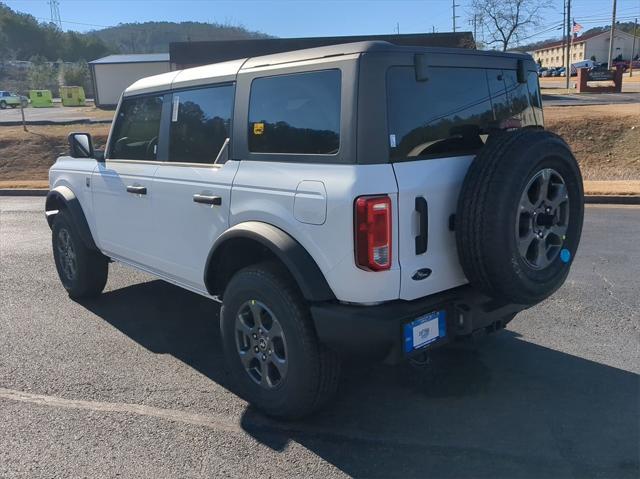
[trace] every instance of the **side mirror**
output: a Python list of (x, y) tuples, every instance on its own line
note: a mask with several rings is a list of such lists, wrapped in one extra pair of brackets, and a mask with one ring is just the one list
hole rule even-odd
[(69, 133), (68, 140), (70, 148), (70, 156), (74, 158), (94, 158), (94, 150), (91, 135), (87, 133)]

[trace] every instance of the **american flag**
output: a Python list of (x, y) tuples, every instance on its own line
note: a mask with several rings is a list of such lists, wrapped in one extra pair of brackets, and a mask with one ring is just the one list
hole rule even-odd
[(573, 26), (572, 31), (573, 33), (577, 33), (584, 28), (583, 27), (583, 26), (575, 22), (575, 19), (573, 22)]

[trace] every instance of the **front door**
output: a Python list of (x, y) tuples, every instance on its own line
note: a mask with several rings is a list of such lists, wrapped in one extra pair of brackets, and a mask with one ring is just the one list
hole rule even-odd
[(223, 155), (227, 151), (233, 107), (234, 93), (234, 84), (222, 84), (173, 92), (167, 161), (161, 164), (156, 171), (153, 183), (153, 207), (152, 220), (153, 242), (146, 247), (153, 257), (151, 266), (166, 277), (198, 291), (205, 292), (204, 274), (207, 257), (215, 240), (228, 228), (232, 183), (238, 167), (238, 161), (224, 161)]
[(150, 235), (152, 205), (155, 195), (152, 186), (153, 177), (158, 167), (159, 133), (164, 99), (162, 95), (150, 95), (123, 99), (116, 117), (105, 159), (94, 171), (91, 181), (98, 245), (104, 252), (113, 257), (143, 266), (149, 265), (151, 258), (148, 251), (148, 244), (152, 239)]

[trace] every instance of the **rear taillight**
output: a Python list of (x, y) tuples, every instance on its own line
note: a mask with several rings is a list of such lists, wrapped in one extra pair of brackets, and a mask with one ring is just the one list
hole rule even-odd
[(392, 246), (391, 242), (392, 234), (391, 199), (387, 196), (364, 196), (356, 199), (355, 206), (355, 253), (357, 266), (365, 270), (378, 271), (390, 269)]

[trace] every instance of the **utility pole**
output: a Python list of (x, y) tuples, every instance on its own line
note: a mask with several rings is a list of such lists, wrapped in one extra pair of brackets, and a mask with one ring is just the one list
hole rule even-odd
[(470, 19), (469, 21), (469, 25), (473, 27), (473, 33), (474, 41), (478, 42), (477, 41), (477, 15), (475, 12), (473, 15), (473, 19)]
[(397, 34), (400, 34), (399, 22), (397, 22), (396, 27)]
[(452, 0), (452, 18), (453, 28), (453, 32), (456, 32), (456, 18), (458, 18), (460, 17), (456, 15), (456, 7), (458, 7), (461, 5), (456, 4), (456, 0)]
[(563, 8), (563, 12), (562, 31), (563, 31), (562, 40), (563, 63), (565, 62), (565, 58), (564, 55), (566, 51), (567, 46), (566, 27), (566, 18), (567, 0), (564, 0)]
[(633, 64), (635, 53), (636, 38), (637, 32), (637, 26), (638, 20), (636, 16), (634, 26), (634, 35), (633, 40), (632, 47), (629, 70), (629, 76), (632, 77), (633, 73)]
[(612, 69), (613, 51), (614, 40), (616, 12), (616, 0), (613, 0), (612, 20), (610, 32), (610, 42), (608, 56), (608, 61), (607, 65), (608, 69)]
[(571, 0), (567, 0), (566, 22), (567, 34), (566, 64), (565, 66), (566, 86), (567, 91), (570, 86), (571, 69), (570, 56), (571, 38), (572, 34), (571, 15)]

